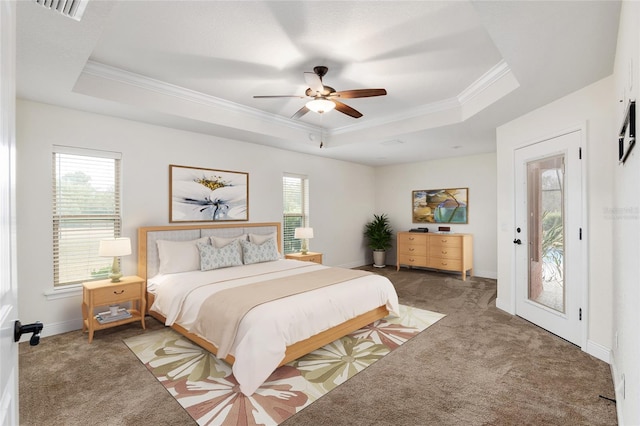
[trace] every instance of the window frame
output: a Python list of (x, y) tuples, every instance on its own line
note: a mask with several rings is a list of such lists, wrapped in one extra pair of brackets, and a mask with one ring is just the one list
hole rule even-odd
[[(287, 254), (300, 252), (302, 240), (293, 238), (295, 227), (310, 227), (309, 210), (309, 180), (308, 176), (304, 175), (289, 173), (284, 173), (282, 178), (283, 196), (283, 224), (282, 228), (283, 236), (283, 254)], [(286, 179), (296, 179), (300, 181), (299, 199), (300, 208), (301, 212), (287, 212), (287, 186)], [(287, 225), (291, 220), (299, 218), (298, 224), (293, 225)]]
[[(89, 268), (97, 263), (111, 266), (114, 260), (98, 257), (99, 239), (120, 237), (122, 232), (122, 154), (118, 152), (54, 145), (52, 151), (52, 212), (52, 287), (53, 293), (61, 294), (68, 293), (81, 288), (83, 282), (99, 280), (107, 278), (109, 274), (93, 274)], [(71, 197), (65, 198), (61, 193), (59, 183), (65, 173), (59, 169), (60, 165), (67, 167), (74, 161), (71, 156), (80, 157), (87, 157), (93, 161), (98, 162), (102, 159), (113, 160), (113, 168), (107, 167), (105, 169), (113, 172), (112, 180), (108, 179), (105, 182), (113, 184), (113, 192), (107, 191), (113, 197), (112, 204), (108, 204), (113, 212), (71, 214), (61, 211), (66, 204), (60, 204)], [(76, 223), (80, 221), (90, 224), (98, 224), (103, 226), (89, 228), (87, 233), (78, 233), (74, 236), (73, 231), (78, 229), (76, 225), (68, 228), (67, 237), (76, 239), (90, 246), (89, 254), (84, 256), (84, 260), (71, 261), (65, 262), (61, 255), (62, 240), (64, 223)], [(61, 271), (66, 264), (76, 266), (84, 264), (88, 268), (85, 275), (80, 274), (72, 279), (61, 281)], [(69, 157), (66, 161), (63, 156)], [(80, 167), (91, 166), (87, 164)], [(98, 167), (97, 163), (92, 167)]]

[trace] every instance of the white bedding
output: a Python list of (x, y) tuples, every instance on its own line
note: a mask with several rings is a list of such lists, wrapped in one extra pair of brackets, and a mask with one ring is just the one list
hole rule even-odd
[[(237, 335), (230, 352), (235, 358), (233, 372), (243, 394), (250, 395), (268, 378), (285, 356), (286, 347), (337, 325), (384, 304), (393, 315), (399, 314), (398, 299), (394, 287), (387, 278), (373, 274), (368, 276), (276, 300), (258, 306), (249, 311), (240, 323)], [(291, 260), (274, 261), (202, 272), (198, 271), (161, 275), (149, 280), (149, 290), (155, 293), (155, 301), (151, 309), (160, 313), (167, 318), (166, 325), (178, 324), (189, 330), (194, 321), (202, 302), (210, 295), (223, 289), (321, 269), (327, 267), (316, 263)]]

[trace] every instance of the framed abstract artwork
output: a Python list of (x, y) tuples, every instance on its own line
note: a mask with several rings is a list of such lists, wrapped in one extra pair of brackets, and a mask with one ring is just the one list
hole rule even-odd
[(169, 222), (204, 222), (227, 221), (248, 221), (248, 173), (232, 171), (170, 165), (170, 197)]
[(635, 123), (636, 119), (635, 114), (635, 101), (630, 101), (626, 109), (623, 123), (620, 130), (618, 140), (618, 154), (619, 163), (623, 164), (626, 160), (635, 144)]
[(468, 223), (468, 188), (453, 188), (451, 189), (419, 190), (412, 191), (412, 217), (413, 223), (455, 223), (464, 224)]

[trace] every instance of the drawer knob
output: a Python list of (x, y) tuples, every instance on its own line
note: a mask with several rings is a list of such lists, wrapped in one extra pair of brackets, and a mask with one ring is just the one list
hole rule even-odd
[(409, 251), (413, 251), (416, 249), (412, 248), (409, 248)]
[(119, 291), (115, 290), (112, 292), (117, 295), (122, 294), (126, 291), (124, 289)]
[(409, 237), (408, 239), (412, 241), (414, 240), (414, 237)]
[(447, 254), (447, 251), (442, 251), (442, 254)]

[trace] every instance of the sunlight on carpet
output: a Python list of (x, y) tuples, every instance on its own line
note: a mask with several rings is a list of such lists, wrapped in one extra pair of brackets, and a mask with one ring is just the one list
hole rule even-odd
[(278, 368), (252, 396), (248, 397), (240, 393), (238, 384), (232, 373), (231, 366), (168, 328), (125, 339), (125, 343), (139, 359), (199, 425), (277, 425), (381, 358), (442, 318), (443, 314), (400, 305), (400, 317), (388, 317), (360, 329), (288, 364)]

